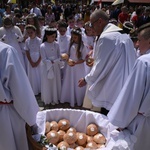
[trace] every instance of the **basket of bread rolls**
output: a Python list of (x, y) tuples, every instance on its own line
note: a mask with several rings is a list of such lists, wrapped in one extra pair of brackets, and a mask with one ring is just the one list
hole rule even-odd
[[(99, 113), (94, 112), (85, 110), (69, 109), (52, 109), (48, 110), (45, 110), (38, 112), (37, 117), (38, 134), (42, 137), (44, 137), (45, 141), (43, 142), (34, 140), (34, 146), (32, 141), (33, 150), (34, 150), (34, 148), (37, 150), (44, 150), (45, 147), (49, 150), (108, 150), (112, 149), (116, 142), (115, 140), (118, 135), (119, 137), (119, 131), (117, 131), (115, 126), (114, 126), (108, 121), (107, 117)], [(125, 141), (121, 141), (125, 139), (118, 140), (121, 144)], [(36, 149), (36, 145), (35, 143), (38, 143), (38, 148)], [(117, 147), (119, 146), (120, 148), (120, 144), (117, 143)], [(122, 147), (120, 150), (124, 150)], [(115, 137), (114, 139), (112, 140), (113, 137)]]
[(56, 145), (57, 148), (60, 149), (68, 149), (68, 148), (77, 150), (81, 150), (86, 148), (95, 149), (102, 147), (105, 147), (106, 139), (104, 135), (98, 130), (98, 126), (94, 123), (90, 123), (86, 128), (86, 132), (85, 133), (77, 130), (71, 123), (70, 120), (63, 118), (57, 121), (46, 121), (45, 126), (45, 136), (46, 136), (49, 143)]

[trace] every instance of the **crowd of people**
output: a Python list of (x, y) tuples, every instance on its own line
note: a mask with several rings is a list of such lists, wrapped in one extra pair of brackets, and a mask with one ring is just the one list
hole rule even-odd
[[(133, 7), (127, 8), (127, 6), (109, 6), (102, 8), (98, 6), (83, 6), (86, 8), (72, 7), (68, 3), (64, 8), (60, 5), (54, 5), (46, 4), (39, 7), (33, 1), (29, 8), (20, 9), (17, 5), (12, 11), (11, 5), (7, 5), (2, 15), (2, 24), (0, 28), (0, 54), (1, 62), (0, 67), (1, 81), (0, 108), (2, 112), (0, 118), (2, 121), (7, 116), (4, 123), (0, 125), (0, 131), (4, 132), (5, 136), (1, 138), (2, 144), (0, 144), (0, 149), (11, 149), (16, 150), (23, 149), (19, 143), (14, 141), (24, 141), (24, 148), (27, 150), (27, 141), (25, 140), (25, 129), (22, 131), (16, 131), (14, 126), (17, 121), (20, 126), (19, 130), (24, 127), (26, 122), (32, 126), (35, 124), (36, 113), (38, 112), (38, 105), (35, 96), (41, 94), (41, 99), (45, 105), (51, 105), (68, 102), (72, 108), (76, 105), (85, 107), (89, 109), (98, 108), (101, 113), (107, 116), (114, 125), (118, 126), (118, 130), (122, 131), (128, 129), (131, 133), (137, 137), (137, 141), (135, 145), (135, 150), (141, 150), (143, 146), (140, 139), (146, 136), (147, 140), (143, 141), (144, 145), (144, 150), (149, 150), (150, 144), (148, 141), (150, 135), (147, 128), (149, 127), (149, 107), (148, 103), (149, 97), (149, 62), (150, 58), (149, 54), (150, 48), (150, 8), (142, 6), (133, 9)], [(8, 134), (11, 134), (10, 138), (15, 140), (11, 140), (11, 145), (6, 144)], [(22, 139), (18, 140), (17, 133), (22, 132)], [(13, 121), (9, 115), (9, 112), (14, 117)], [(9, 126), (6, 134), (6, 123)], [(26, 114), (27, 109), (30, 115)]]

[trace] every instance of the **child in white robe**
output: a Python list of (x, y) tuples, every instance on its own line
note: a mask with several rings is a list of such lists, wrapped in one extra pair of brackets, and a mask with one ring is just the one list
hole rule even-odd
[(69, 47), (70, 39), (71, 37), (68, 35), (66, 35), (67, 27), (68, 26), (66, 22), (61, 21), (59, 22), (58, 23), (58, 31), (59, 33), (57, 39), (60, 49), (60, 53), (63, 54), (63, 53), (67, 53)]
[(13, 25), (11, 16), (7, 15), (9, 16), (4, 17), (3, 20), (3, 25), (4, 26), (0, 27), (0, 40), (5, 43), (10, 45), (16, 49), (18, 53), (20, 61), (24, 68), (25, 68), (25, 65), (23, 55), (21, 48), (19, 44), (19, 42), (23, 40), (23, 36), (19, 27), (15, 25)]
[(78, 107), (82, 105), (85, 93), (85, 86), (83, 89), (78, 87), (78, 81), (84, 74), (85, 76), (85, 69), (84, 62), (86, 54), (86, 48), (83, 43), (82, 40), (82, 32), (80, 28), (76, 28), (71, 31), (71, 35), (70, 44), (68, 52), (69, 59), (68, 60), (68, 64), (66, 67), (64, 74), (63, 82), (62, 87), (61, 99), (60, 102), (62, 103), (66, 102), (70, 103), (71, 107), (74, 107), (77, 103)]
[(25, 44), (25, 48), (27, 59), (28, 59), (27, 64), (27, 75), (29, 79), (31, 86), (35, 95), (39, 95), (37, 94), (41, 93), (41, 82), (40, 65), (41, 60), (40, 51), (40, 46), (42, 42), (40, 38), (36, 36), (36, 30), (35, 26), (31, 25), (27, 25), (26, 27), (26, 31), (29, 37), (26, 39)]
[(66, 67), (65, 68), (66, 64), (66, 60), (68, 59), (67, 51), (68, 52), (70, 40), (71, 37), (70, 36), (66, 34), (67, 29), (67, 25), (68, 26), (66, 22), (60, 21), (58, 23), (58, 34), (59, 32), (57, 39), (59, 46), (62, 60), (64, 61), (64, 68), (62, 68), (62, 72), (61, 76), (62, 74), (62, 80), (63, 78), (64, 70)]
[[(126, 135), (126, 136), (131, 137), (131, 141), (132, 139), (134, 144), (133, 150), (149, 150), (150, 148), (150, 141), (149, 143), (150, 135), (150, 129), (149, 131), (150, 123), (150, 23), (148, 23), (138, 28), (138, 40), (140, 52), (143, 56), (138, 57), (133, 68), (126, 81), (122, 89), (110, 111), (108, 114), (108, 117), (110, 121), (113, 125), (118, 126), (120, 130), (125, 134), (127, 130), (131, 133)], [(127, 139), (127, 137), (124, 138)]]
[(86, 75), (87, 74), (90, 72), (91, 68), (91, 66), (87, 65), (88, 60), (86, 60), (90, 57), (92, 57), (94, 45), (95, 38), (93, 29), (90, 27), (90, 22), (85, 23), (85, 27), (84, 25), (85, 30), (83, 36), (83, 42), (84, 44), (87, 48), (87, 53), (88, 53), (86, 57), (85, 67), (86, 71)]
[[(25, 43), (24, 37), (22, 41), (19, 41), (19, 43), (23, 56), (25, 67), (25, 71), (27, 71), (27, 62), (26, 53), (24, 49)], [(23, 36), (24, 35), (25, 27), (26, 25), (24, 21), (22, 19), (21, 21), (16, 23), (16, 27), (17, 25), (20, 29)]]
[(59, 103), (61, 91), (61, 72), (60, 70), (62, 66), (62, 62), (60, 58), (60, 51), (58, 43), (56, 42), (57, 30), (56, 28), (51, 28), (47, 27), (45, 30), (45, 34), (43, 40), (43, 42), (40, 47), (40, 51), (42, 60), (41, 71), (41, 100), (46, 104), (53, 104), (51, 105), (57, 104)]
[(71, 35), (72, 28), (73, 30), (75, 27), (75, 20), (74, 15), (72, 15), (68, 17), (67, 25), (68, 23), (68, 25), (66, 34), (69, 35)]

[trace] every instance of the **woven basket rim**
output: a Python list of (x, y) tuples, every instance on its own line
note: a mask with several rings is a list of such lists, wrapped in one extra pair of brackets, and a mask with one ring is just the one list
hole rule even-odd
[(30, 146), (31, 146), (33, 150), (46, 150), (47, 148), (41, 145), (33, 139), (32, 135), (31, 128), (27, 123), (26, 126), (26, 130), (28, 142)]

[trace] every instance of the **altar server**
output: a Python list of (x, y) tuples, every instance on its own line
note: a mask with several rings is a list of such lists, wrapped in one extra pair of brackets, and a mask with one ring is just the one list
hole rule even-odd
[(25, 126), (26, 122), (29, 126), (33, 126), (36, 122), (36, 115), (39, 109), (38, 105), (36, 101), (35, 97), (24, 69), (20, 62), (17, 51), (12, 47), (4, 43), (0, 42), (0, 122), (0, 135), (1, 133), (0, 140), (0, 150), (28, 150), (28, 146)]
[(149, 129), (150, 125), (150, 23), (149, 23), (140, 27), (138, 31), (138, 36), (140, 53), (142, 53), (142, 56), (141, 56), (137, 59), (133, 68), (127, 80), (116, 101), (110, 111), (108, 115), (108, 117), (112, 124), (119, 127), (123, 129), (128, 128), (126, 129), (130, 131), (130, 133), (136, 137), (136, 141), (134, 146), (134, 150), (149, 150), (150, 148), (150, 141), (149, 143), (150, 133)]

